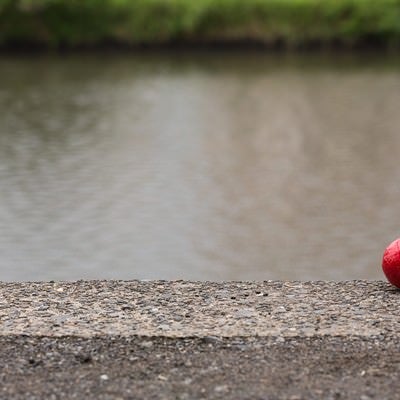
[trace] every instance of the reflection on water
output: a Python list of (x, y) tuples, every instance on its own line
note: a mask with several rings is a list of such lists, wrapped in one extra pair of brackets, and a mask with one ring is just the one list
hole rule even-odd
[(374, 60), (321, 60), (255, 55), (212, 55), (84, 57), (0, 60), (0, 280), (19, 280), (102, 278), (183, 278), (215, 280), (226, 279), (326, 279), (381, 278), (380, 265), (381, 253), (386, 244), (400, 234), (399, 202), (400, 174), (397, 155), (400, 150), (400, 74), (397, 61), (381, 62)]

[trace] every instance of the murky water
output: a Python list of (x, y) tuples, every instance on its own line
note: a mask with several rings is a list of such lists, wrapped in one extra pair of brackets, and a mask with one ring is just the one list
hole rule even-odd
[(0, 59), (0, 280), (37, 280), (93, 278), (185, 278), (205, 280), (238, 279), (381, 279), (380, 262), (384, 247), (400, 234), (400, 61), (382, 57), (295, 57), (216, 53), (210, 54), (115, 56), (105, 55)]

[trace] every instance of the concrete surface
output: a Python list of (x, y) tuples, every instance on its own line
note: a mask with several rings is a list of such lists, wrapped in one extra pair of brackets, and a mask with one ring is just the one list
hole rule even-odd
[(219, 283), (201, 282), (80, 281), (68, 283), (0, 283), (0, 399), (146, 399), (208, 399), (212, 398), (249, 399), (400, 399), (400, 291), (383, 282), (354, 281), (350, 282), (239, 282)]

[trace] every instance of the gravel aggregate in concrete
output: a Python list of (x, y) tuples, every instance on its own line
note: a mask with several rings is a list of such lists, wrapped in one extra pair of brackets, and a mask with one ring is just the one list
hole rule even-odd
[(247, 336), (302, 336), (343, 335), (375, 336), (392, 331), (398, 332), (400, 319), (400, 291), (383, 282), (352, 281), (348, 282), (231, 282), (221, 283), (172, 281), (80, 281), (67, 283), (0, 283), (0, 335), (19, 334), (46, 336), (72, 336), (91, 337), (96, 335), (186, 337), (191, 336), (219, 336), (224, 337)]
[(346, 338), (326, 336), (302, 338), (288, 338), (281, 342), (268, 338), (227, 338), (211, 341), (200, 338), (144, 338), (98, 337), (94, 338), (64, 337), (53, 338), (17, 336), (0, 338), (0, 399), (223, 399), (286, 399), (291, 400), (324, 399), (388, 399), (399, 399), (400, 364), (399, 341), (392, 340), (384, 341), (353, 337)]
[(219, 283), (174, 281), (80, 281), (76, 282), (20, 283), (0, 283), (0, 399), (286, 399), (291, 400), (314, 399), (400, 399), (400, 337), (399, 332), (400, 312), (400, 291), (383, 282), (354, 281), (350, 282), (227, 282)]

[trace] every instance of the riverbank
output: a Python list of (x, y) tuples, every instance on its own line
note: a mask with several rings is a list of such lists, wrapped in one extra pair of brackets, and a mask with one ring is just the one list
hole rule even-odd
[(202, 398), (247, 399), (253, 398), (306, 399), (334, 398), (349, 399), (399, 399), (398, 389), (400, 376), (399, 291), (384, 282), (246, 282), (219, 283), (201, 282), (80, 281), (68, 283), (0, 283), (0, 377), (3, 398), (72, 398), (105, 399), (133, 398), (180, 399)]
[(57, 49), (64, 48), (87, 48), (111, 45), (131, 47), (150, 46), (232, 45), (250, 44), (272, 48), (359, 47), (398, 48), (400, 44), (400, 0), (384, 0), (377, 2), (370, 0), (250, 0), (245, 2), (237, 0), (200, 0), (194, 2), (190, 0), (95, 0), (83, 2), (72, 2), (68, 0), (50, 0), (30, 1), (0, 0), (0, 46), (4, 48), (41, 47)]

